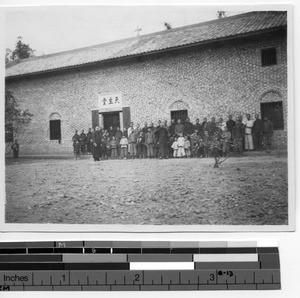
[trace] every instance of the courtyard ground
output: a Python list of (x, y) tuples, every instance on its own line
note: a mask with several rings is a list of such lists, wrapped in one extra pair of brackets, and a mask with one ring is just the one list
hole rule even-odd
[(230, 158), (217, 168), (213, 168), (213, 159), (123, 160), (108, 160), (95, 162), (90, 158), (80, 160), (60, 159), (21, 159), (17, 163), (8, 158), (6, 165), (6, 207), (5, 213), (6, 223), (57, 223), (80, 224), (115, 224), (192, 225), (288, 225), (288, 195), (287, 160), (286, 156), (255, 156), (253, 157)]

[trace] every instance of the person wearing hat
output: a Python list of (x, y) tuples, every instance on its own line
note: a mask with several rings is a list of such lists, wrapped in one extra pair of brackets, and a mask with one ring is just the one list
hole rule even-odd
[(13, 151), (14, 160), (17, 160), (19, 157), (19, 144), (17, 139), (16, 138), (14, 142), (11, 146), (11, 148)]
[(75, 133), (72, 138), (73, 146), (74, 156), (77, 158), (78, 155), (80, 155), (80, 142), (77, 128), (75, 131)]
[(194, 133), (194, 125), (191, 123), (189, 118), (186, 118), (186, 120), (184, 126), (184, 130), (185, 134), (189, 137)]

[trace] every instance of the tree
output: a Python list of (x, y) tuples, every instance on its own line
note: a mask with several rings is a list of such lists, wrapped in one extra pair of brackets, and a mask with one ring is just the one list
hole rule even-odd
[(217, 13), (218, 19), (226, 18), (227, 14), (225, 11), (218, 11)]
[(167, 30), (172, 29), (172, 27), (170, 23), (164, 22), (164, 25)]
[(30, 123), (32, 115), (28, 109), (24, 110), (20, 109), (17, 100), (14, 96), (12, 92), (8, 90), (5, 90), (5, 130), (6, 152), (9, 153), (11, 149), (11, 143), (23, 132), (26, 127)]
[[(16, 44), (16, 46), (14, 51), (12, 51), (12, 53), (8, 48), (7, 51), (6, 57), (7, 57), (6, 61), (12, 60), (11, 61), (18, 59), (23, 59), (31, 57), (35, 56), (34, 55), (35, 50), (34, 50), (27, 44), (23, 43), (23, 39), (20, 35)], [(11, 53), (10, 57), (8, 51), (10, 51)]]
[(8, 48), (6, 48), (5, 60), (5, 64), (6, 64), (12, 61), (11, 58), (12, 51)]
[[(231, 143), (231, 140), (225, 139), (222, 136), (222, 131), (217, 125), (213, 123), (209, 123), (206, 129), (207, 133), (207, 137), (203, 139), (203, 145), (207, 148), (207, 152), (209, 156), (213, 157), (215, 159), (214, 168), (218, 168), (221, 163), (222, 163), (230, 157), (231, 151), (230, 149), (234, 149), (235, 146)], [(227, 149), (225, 153), (223, 153), (223, 149), (224, 145)]]

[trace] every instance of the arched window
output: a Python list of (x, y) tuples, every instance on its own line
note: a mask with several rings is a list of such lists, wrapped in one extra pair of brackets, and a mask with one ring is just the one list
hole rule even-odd
[(50, 130), (50, 140), (61, 140), (61, 118), (59, 114), (57, 113), (52, 113), (50, 116), (49, 124)]
[(178, 119), (179, 119), (184, 123), (188, 116), (188, 105), (186, 102), (179, 100), (181, 101), (175, 101), (170, 107), (171, 120), (172, 119), (176, 120), (175, 121), (176, 124)]

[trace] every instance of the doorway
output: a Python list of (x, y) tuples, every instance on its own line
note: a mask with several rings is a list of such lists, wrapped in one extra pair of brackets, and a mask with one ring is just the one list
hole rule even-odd
[(265, 116), (266, 117), (273, 122), (274, 130), (282, 130), (284, 129), (284, 125), (283, 110), (282, 101), (278, 101), (274, 102), (271, 102), (261, 103), (261, 118), (263, 121)]
[(110, 113), (103, 113), (103, 122), (104, 128), (105, 130), (109, 130), (111, 126), (112, 126), (115, 131), (117, 127), (120, 127), (120, 119), (119, 112), (112, 112)]
[(177, 120), (180, 119), (181, 121), (181, 123), (185, 123), (186, 120), (188, 116), (188, 111), (186, 110), (174, 110), (176, 111), (171, 111), (171, 119), (174, 119), (176, 124), (177, 122)]

